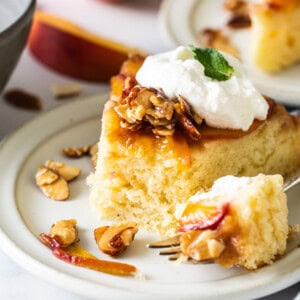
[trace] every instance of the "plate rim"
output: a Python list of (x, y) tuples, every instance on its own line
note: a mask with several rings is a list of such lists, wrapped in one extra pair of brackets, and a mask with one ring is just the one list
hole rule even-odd
[[(33, 257), (22, 248), (19, 247), (3, 228), (3, 221), (0, 219), (0, 247), (2, 251), (19, 265), (31, 273), (51, 283), (60, 287), (84, 296), (96, 297), (100, 289), (102, 294), (111, 297), (117, 297), (121, 291), (123, 299), (132, 299), (133, 296), (141, 298), (153, 297), (154, 296), (158, 299), (168, 299), (172, 297), (175, 299), (182, 296), (175, 293), (169, 294), (164, 293), (158, 294), (154, 290), (152, 294), (143, 295), (142, 282), (136, 280), (137, 290), (127, 289), (117, 290), (106, 282), (104, 286), (77, 277), (73, 277), (66, 273), (62, 273), (57, 270), (52, 268)], [(68, 120), (63, 120), (66, 124), (62, 129), (72, 126), (72, 122), (76, 124), (81, 120), (93, 117), (99, 117), (98, 113), (92, 108), (84, 117), (80, 115), (81, 107), (88, 105), (100, 105), (101, 101), (104, 103), (107, 98), (106, 93), (67, 103), (43, 113), (30, 121), (22, 127), (5, 139), (0, 146), (0, 159), (5, 151), (16, 142), (20, 143), (19, 138), (23, 136), (24, 140), (24, 133), (42, 122), (47, 124), (47, 120), (53, 115), (61, 115), (70, 109), (79, 111), (78, 115), (79, 121), (73, 115), (70, 125)], [(274, 281), (269, 279), (259, 282), (255, 280), (250, 288), (245, 287), (241, 289), (233, 289), (227, 288), (221, 291), (217, 286), (213, 292), (208, 293), (204, 291), (203, 299), (214, 299), (220, 296), (224, 299), (238, 299), (243, 292), (243, 296), (256, 297), (261, 297), (276, 292), (297, 282), (300, 275), (300, 270), (299, 265), (290, 272), (290, 269), (286, 270), (285, 275), (277, 277), (275, 286)], [(17, 181), (18, 174), (21, 168), (9, 171), (9, 174), (16, 174), (6, 179), (6, 183), (10, 183), (9, 187), (5, 185), (3, 191), (0, 191), (0, 196), (8, 192), (14, 197), (15, 194), (14, 185)], [(19, 167), (24, 163), (33, 146), (29, 145), (24, 156), (18, 158), (16, 163)], [(295, 250), (286, 257), (293, 261), (294, 257), (299, 258), (299, 254)], [(196, 283), (198, 293), (203, 288), (208, 285), (207, 282)], [(248, 276), (252, 277), (256, 273), (248, 273), (240, 279), (245, 282), (248, 280)], [(234, 282), (236, 278), (226, 278), (217, 281), (221, 282)], [(17, 214), (19, 212), (14, 198), (11, 205)], [(23, 222), (22, 218), (19, 214), (20, 221), (27, 230), (27, 235), (33, 235)], [(190, 284), (184, 284), (181, 288), (195, 288), (195, 283)], [(162, 286), (155, 283), (149, 282), (148, 291), (153, 287)], [(37, 146), (50, 136), (45, 135), (44, 139), (37, 141)], [(54, 134), (59, 130), (52, 131), (55, 129), (48, 128), (48, 132)], [(197, 299), (199, 294), (193, 294), (189, 299)], [(261, 273), (265, 277), (264, 273), (268, 274), (268, 270), (264, 269)], [(54, 125), (56, 129), (60, 127), (59, 123)], [(0, 170), (0, 178), (3, 177), (3, 171)], [(216, 281), (212, 281), (215, 285)]]
[[(178, 34), (173, 33), (175, 32), (182, 31), (182, 27), (179, 31), (172, 27), (170, 20), (170, 16), (174, 7), (180, 3), (181, 7), (181, 11), (188, 11), (188, 14), (192, 16), (195, 10), (193, 8), (197, 5), (199, 0), (185, 0), (184, 2), (180, 0), (162, 0), (159, 12), (158, 20), (160, 32), (164, 40), (170, 49), (182, 45), (182, 41), (178, 38)], [(266, 74), (259, 70), (256, 70), (252, 77), (252, 81), (255, 82), (256, 87), (264, 93), (269, 94), (269, 96), (286, 105), (291, 106), (300, 106), (300, 95), (298, 91), (290, 91), (288, 97), (285, 91), (272, 84), (272, 78), (270, 75)], [(189, 44), (192, 43), (197, 44), (197, 43), (192, 25), (188, 21), (183, 23), (187, 24), (186, 25), (186, 29), (184, 31), (185, 41), (187, 35), (189, 38)], [(270, 76), (270, 78), (266, 78), (265, 83), (255, 80), (255, 74), (263, 74), (263, 76)], [(185, 17), (186, 20), (189, 17)]]

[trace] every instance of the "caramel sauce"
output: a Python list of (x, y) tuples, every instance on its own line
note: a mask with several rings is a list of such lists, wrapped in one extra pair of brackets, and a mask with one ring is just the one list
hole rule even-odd
[(136, 55), (133, 55), (127, 60), (123, 63), (121, 67), (120, 74), (122, 74), (126, 76), (135, 76), (139, 69), (142, 65), (145, 59), (143, 56), (135, 54)]
[(181, 131), (178, 130), (173, 136), (161, 137), (163, 136), (155, 136), (150, 132), (143, 130), (133, 132), (120, 127), (120, 119), (112, 107), (104, 112), (106, 120), (109, 120), (109, 124), (106, 125), (107, 137), (110, 142), (115, 144), (117, 142), (121, 148), (115, 153), (124, 153), (124, 155), (131, 155), (137, 157), (144, 155), (151, 155), (160, 154), (156, 157), (159, 161), (160, 157), (162, 160), (175, 159), (177, 163), (177, 166), (180, 170), (191, 166), (191, 157), (189, 145), (187, 140)]
[(187, 140), (183, 134), (182, 132), (177, 131), (173, 136), (161, 137), (157, 138), (157, 142), (156, 145), (158, 149), (162, 152), (163, 158), (164, 159), (166, 159), (166, 156), (171, 159), (173, 159), (172, 158), (177, 160), (181, 169), (192, 166), (191, 165), (191, 158), (190, 149)]
[(94, 259), (97, 259), (94, 255), (89, 252), (77, 243), (76, 243), (72, 245), (67, 247), (65, 250), (68, 254), (82, 257)]
[[(239, 226), (235, 220), (234, 213), (231, 209), (230, 211), (220, 223), (215, 230), (193, 230), (185, 232), (181, 236), (181, 249), (184, 254), (188, 256), (195, 257), (194, 251), (201, 251), (201, 257), (205, 259), (210, 259), (226, 268), (230, 268), (234, 265), (238, 265), (240, 252), (241, 250), (237, 242), (241, 233)], [(213, 239), (224, 242), (225, 248), (218, 257), (211, 258), (208, 252), (207, 245), (208, 239)], [(208, 233), (210, 234), (206, 235), (207, 239), (202, 239), (199, 237), (203, 234)]]
[[(200, 144), (206, 141), (211, 141), (221, 139), (237, 139), (249, 134), (258, 128), (264, 121), (255, 120), (248, 131), (214, 128), (210, 127), (205, 124), (201, 125), (200, 130), (202, 139), (198, 142), (193, 141), (188, 138), (180, 128), (176, 128), (174, 135), (165, 137), (159, 136), (154, 136), (151, 131), (142, 129), (135, 131), (131, 131), (120, 127), (120, 119), (114, 110), (114, 105), (112, 100), (111, 105), (104, 110), (104, 118), (109, 121), (106, 125), (107, 134), (106, 135), (111, 144), (118, 145), (118, 147), (115, 152), (119, 157), (123, 152), (124, 156), (129, 155), (139, 157), (146, 155), (155, 156), (159, 161), (160, 157), (164, 161), (171, 159), (175, 159), (177, 163), (177, 168), (181, 169), (185, 169), (191, 166), (191, 154), (190, 147), (191, 145)], [(267, 99), (269, 106), (268, 119), (272, 116), (276, 109), (275, 102), (267, 97)]]
[(65, 248), (62, 248), (58, 241), (54, 238), (41, 232), (40, 237), (43, 243), (52, 250), (53, 255), (59, 259), (67, 263), (72, 264), (79, 267), (82, 267), (109, 274), (113, 275), (126, 276), (134, 276), (137, 270), (135, 266), (124, 263), (99, 259), (97, 258), (77, 243), (71, 245)]
[[(230, 129), (226, 129), (216, 128), (210, 127), (205, 124), (202, 125), (201, 128), (200, 132), (202, 137), (202, 140), (207, 140), (228, 139), (236, 139), (244, 136), (249, 134), (257, 129), (264, 121), (262, 121), (255, 119), (251, 126), (250, 127), (247, 131)], [(273, 115), (276, 110), (276, 106), (274, 100), (270, 99), (272, 98), (265, 97), (266, 101), (268, 102), (269, 108), (267, 118), (268, 119)]]
[[(106, 107), (104, 113), (104, 119), (107, 120), (106, 129), (106, 135), (111, 145), (118, 148), (112, 150), (119, 158), (124, 152), (124, 156), (131, 156), (140, 157), (144, 156), (153, 159), (162, 160), (163, 163), (169, 160), (175, 160), (177, 169), (185, 169), (191, 166), (191, 155), (190, 146), (208, 141), (222, 139), (236, 139), (244, 136), (256, 130), (264, 121), (255, 120), (248, 131), (225, 129), (213, 128), (208, 126), (203, 122), (199, 129), (201, 136), (200, 141), (193, 141), (186, 135), (182, 129), (177, 126), (174, 135), (165, 137), (154, 135), (149, 128), (142, 128), (137, 131), (131, 131), (120, 127), (120, 119), (114, 110), (114, 106), (123, 96), (126, 76), (134, 76), (142, 64), (144, 58), (137, 56), (129, 59), (122, 66), (120, 74), (111, 78), (111, 98)], [(269, 105), (269, 113), (268, 118), (272, 114), (274, 106), (274, 101), (266, 97)]]
[(238, 247), (237, 242), (241, 233), (239, 226), (236, 221), (236, 217), (234, 217), (234, 213), (231, 208), (231, 212), (224, 219), (216, 231), (216, 235), (223, 240), (225, 244), (225, 248), (219, 257), (215, 259), (215, 262), (221, 265), (226, 268), (230, 268), (234, 265), (238, 265), (240, 252), (241, 249)]
[(134, 276), (137, 270), (135, 266), (119, 262), (98, 259), (86, 250), (80, 246), (75, 244), (74, 246), (70, 246), (66, 249), (56, 248), (53, 249), (53, 254), (59, 259), (67, 263), (93, 270), (113, 275), (126, 276)]

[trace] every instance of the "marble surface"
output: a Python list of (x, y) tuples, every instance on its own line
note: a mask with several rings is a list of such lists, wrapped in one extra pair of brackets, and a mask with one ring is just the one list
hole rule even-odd
[[(159, 29), (157, 16), (160, 0), (128, 0), (118, 1), (113, 4), (105, 3), (95, 0), (62, 0), (58, 1), (44, 0), (38, 0), (38, 7), (42, 9), (68, 18), (75, 21), (82, 26), (94, 32), (120, 41), (133, 46), (141, 48), (151, 53), (167, 50)], [(27, 90), (40, 96), (43, 103), (43, 112), (71, 100), (58, 101), (53, 98), (50, 92), (50, 86), (55, 83), (70, 82), (79, 82), (82, 87), (82, 97), (109, 90), (108, 84), (93, 84), (75, 80), (56, 73), (48, 69), (36, 61), (31, 55), (27, 49), (25, 49), (17, 67), (6, 87), (6, 90), (17, 87)], [(48, 300), (52, 299), (77, 300), (87, 299), (49, 284), (25, 271), (0, 251), (0, 298), (6, 300), (25, 299), (41, 299)], [(0, 94), (0, 140), (4, 138), (40, 113), (15, 108), (5, 103)], [(300, 290), (300, 282), (289, 288), (263, 299), (294, 299)]]

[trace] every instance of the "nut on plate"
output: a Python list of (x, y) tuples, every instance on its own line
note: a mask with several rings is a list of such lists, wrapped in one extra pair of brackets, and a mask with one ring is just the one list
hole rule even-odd
[(61, 176), (45, 166), (40, 166), (37, 172), (35, 177), (36, 183), (37, 185), (46, 196), (50, 198), (55, 200), (62, 201), (68, 199), (70, 193), (69, 191), (69, 187), (66, 180)]
[(70, 219), (68, 220), (63, 220), (59, 221), (52, 225), (51, 229), (50, 230), (49, 236), (55, 238), (62, 248), (68, 247), (69, 246), (74, 243), (79, 241), (77, 228), (76, 227), (77, 221), (74, 219)]
[(47, 160), (44, 165), (39, 167), (37, 172), (35, 176), (36, 184), (46, 196), (52, 199), (60, 201), (68, 199), (70, 194), (68, 182), (78, 177), (80, 173), (80, 169), (76, 167), (67, 165), (63, 163)]
[(61, 84), (56, 84), (51, 87), (51, 91), (53, 96), (58, 99), (70, 98), (71, 97), (77, 96), (79, 95), (81, 91), (81, 87), (79, 84), (75, 83), (59, 83)]
[(13, 89), (6, 91), (3, 95), (4, 100), (8, 103), (16, 107), (25, 109), (27, 110), (38, 111), (42, 110), (42, 99), (38, 96), (22, 89)]
[(66, 156), (72, 158), (80, 158), (84, 156), (89, 154), (90, 148), (92, 146), (83, 146), (81, 147), (66, 147), (62, 149), (62, 153)]
[(137, 270), (135, 266), (124, 263), (116, 262), (115, 261), (101, 260), (97, 258), (92, 254), (80, 246), (77, 242), (79, 241), (78, 234), (76, 227), (77, 221), (73, 218), (68, 220), (61, 220), (52, 225), (49, 235), (42, 233), (39, 235), (43, 243), (52, 250), (52, 254), (57, 258), (65, 262), (76, 266), (94, 270), (100, 272), (102, 272), (113, 275), (128, 276), (138, 276)]
[(48, 168), (44, 166), (40, 166), (38, 169), (38, 170), (35, 177), (36, 179), (36, 183), (39, 187), (40, 186), (51, 184), (58, 180), (59, 176), (59, 175), (55, 173)]
[(94, 236), (99, 249), (104, 253), (112, 256), (116, 256), (123, 252), (132, 242), (138, 230), (137, 224), (134, 222), (126, 222), (128, 223), (116, 224), (109, 226), (105, 226), (94, 229)]
[(62, 149), (62, 153), (66, 156), (70, 158), (80, 158), (84, 156), (89, 155), (91, 158), (91, 165), (94, 167), (96, 167), (97, 159), (98, 148), (98, 144), (94, 144), (92, 145), (77, 147), (66, 147)]
[(70, 166), (60, 162), (56, 162), (51, 160), (47, 160), (45, 163), (45, 166), (53, 171), (57, 173), (61, 176), (67, 181), (70, 181), (74, 179), (80, 175), (80, 170), (79, 168), (74, 166)]

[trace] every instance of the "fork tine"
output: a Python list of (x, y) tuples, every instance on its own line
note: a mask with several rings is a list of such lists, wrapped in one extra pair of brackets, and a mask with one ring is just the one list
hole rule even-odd
[(173, 255), (171, 255), (168, 259), (171, 261), (177, 260), (181, 255), (180, 251), (179, 253), (177, 253)]
[(163, 248), (175, 246), (179, 246), (180, 244), (180, 235), (176, 235), (176, 236), (162, 240), (151, 243), (146, 246), (149, 248)]
[(165, 249), (160, 251), (159, 254), (162, 255), (170, 255), (178, 253), (182, 252), (181, 251), (180, 247), (170, 247), (172, 248)]
[[(178, 259), (183, 262), (191, 261), (194, 263), (210, 264), (214, 263), (214, 261), (210, 259), (199, 261), (193, 259), (193, 258), (185, 256), (182, 252), (180, 246), (180, 233), (179, 235), (173, 236), (173, 237), (158, 241), (148, 244), (147, 245), (148, 248), (168, 248), (166, 249), (160, 250), (159, 255), (163, 255), (168, 256), (168, 260), (173, 261), (178, 260)], [(299, 226), (297, 225), (294, 230), (300, 231), (299, 230)], [(292, 231), (292, 229), (289, 230)]]

